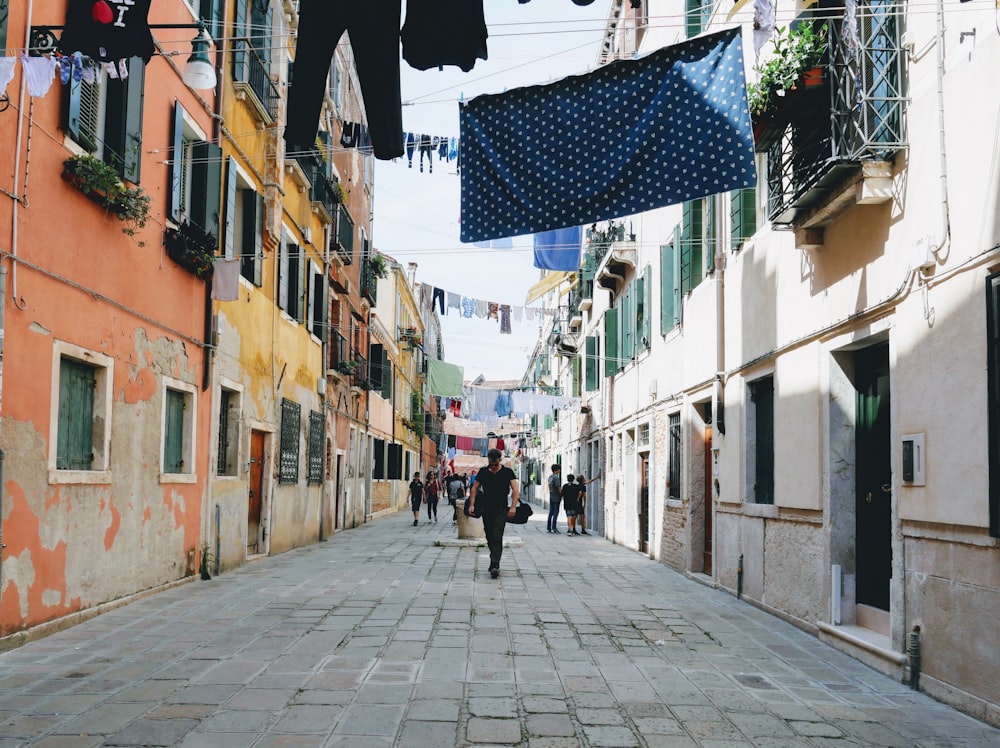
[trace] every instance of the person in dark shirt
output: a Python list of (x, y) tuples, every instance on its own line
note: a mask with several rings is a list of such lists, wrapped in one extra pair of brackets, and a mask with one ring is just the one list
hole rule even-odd
[(415, 472), (409, 486), (411, 509), (414, 515), (413, 526), (418, 526), (419, 522), (419, 515), (421, 504), (424, 499), (424, 485), (420, 478), (420, 472)]
[[(519, 500), (519, 483), (513, 470), (501, 464), (502, 454), (498, 449), (490, 449), (487, 454), (488, 466), (479, 470), (470, 493), (469, 513), (473, 514), (477, 506), (481, 513), (490, 556), (489, 573), (495, 580), (499, 575), (499, 566), (502, 554), (504, 532), (507, 519), (513, 517)], [(508, 495), (512, 503), (508, 508)]]
[(576, 530), (576, 517), (581, 512), (581, 508), (579, 498), (583, 487), (575, 482), (575, 477), (572, 473), (567, 476), (567, 483), (562, 486), (561, 495), (567, 518), (567, 535), (577, 535), (581, 534)]
[(551, 464), (551, 474), (548, 479), (549, 499), (549, 511), (547, 523), (547, 531), (550, 533), (559, 533), (557, 525), (561, 502), (561, 483), (560, 479), (561, 471), (561, 466), (558, 464)]

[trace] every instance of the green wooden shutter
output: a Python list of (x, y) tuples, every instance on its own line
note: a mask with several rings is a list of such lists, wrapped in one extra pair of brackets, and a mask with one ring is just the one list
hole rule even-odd
[(598, 338), (595, 336), (587, 336), (585, 340), (586, 363), (585, 370), (585, 390), (590, 392), (598, 390)]
[(604, 349), (605, 361), (604, 372), (605, 376), (613, 376), (617, 371), (619, 367), (618, 361), (619, 357), (618, 338), (618, 323), (617, 318), (618, 310), (615, 308), (610, 308), (605, 311), (604, 317), (605, 343)]
[(60, 385), (57, 442), (57, 469), (78, 470), (91, 470), (93, 463), (93, 415), (96, 378), (93, 367), (64, 357), (60, 362)]
[(571, 396), (577, 397), (581, 396), (582, 363), (582, 358), (578, 355), (573, 357), (571, 364), (572, 368), (571, 372), (572, 378), (572, 389)]
[(370, 369), (369, 378), (373, 387), (381, 391), (384, 383), (384, 369), (383, 362), (385, 345), (377, 343), (371, 343), (369, 347), (369, 353)]
[(634, 282), (627, 285), (619, 301), (619, 312), (618, 316), (619, 334), (618, 338), (619, 346), (619, 370), (634, 359), (635, 353), (635, 328), (634, 299), (635, 287)]
[(705, 212), (705, 229), (704, 233), (705, 261), (705, 267), (709, 273), (714, 272), (715, 268), (715, 257), (717, 246), (716, 215), (716, 200), (715, 196), (710, 196), (704, 200)]
[(737, 251), (756, 231), (756, 188), (747, 188), (731, 192), (731, 248)]
[(687, 37), (690, 38), (698, 35), (702, 29), (702, 0), (686, 0), (685, 19), (685, 29)]
[(665, 335), (677, 325), (674, 303), (674, 262), (675, 246), (671, 244), (665, 244), (660, 246), (660, 331), (661, 335)]
[(246, 82), (248, 78), (247, 63), (248, 59), (247, 44), (247, 0), (235, 0), (234, 36), (232, 60), (232, 76), (235, 81)]
[(253, 191), (252, 195), (254, 207), (253, 218), (253, 224), (248, 234), (252, 241), (250, 252), (253, 265), (253, 273), (252, 282), (259, 287), (263, 284), (263, 244), (264, 222), (264, 196)]
[(230, 259), (236, 257), (237, 184), (237, 172), (236, 163), (234, 157), (228, 157), (226, 166), (225, 203), (223, 237), (223, 256)]
[(139, 183), (141, 166), (143, 109), (145, 66), (141, 59), (134, 57), (128, 60), (129, 75), (124, 84), (124, 125), (121, 146), (123, 160), (121, 174), (122, 178), (135, 183)]
[(192, 222), (200, 226), (208, 234), (218, 239), (220, 235), (220, 218), (222, 178), (222, 149), (214, 143), (199, 141), (192, 146), (192, 181), (190, 214)]
[(643, 349), (648, 350), (651, 346), (651, 298), (652, 284), (651, 280), (652, 268), (648, 265), (643, 269), (643, 275), (640, 280), (638, 296), (637, 321), (638, 338)]
[(182, 219), (184, 177), (184, 142), (183, 135), (184, 111), (179, 101), (175, 100), (174, 104), (173, 121), (171, 140), (170, 165), (170, 207), (169, 217), (175, 222), (179, 224)]
[(279, 249), (279, 258), (277, 270), (278, 294), (278, 304), (279, 308), (287, 312), (289, 311), (289, 253), (292, 246), (288, 243), (285, 237), (283, 237)]
[(380, 393), (386, 400), (391, 399), (393, 391), (393, 363), (389, 356), (388, 350), (383, 349), (381, 361), (383, 374), (382, 385)]
[(184, 472), (183, 450), (185, 394), (175, 390), (167, 389), (165, 415), (163, 469), (165, 473), (180, 473)]
[(325, 341), (329, 338), (326, 333), (327, 311), (328, 304), (325, 288), (325, 278), (323, 272), (318, 266), (314, 265), (314, 272), (312, 280), (312, 290), (311, 294), (312, 312), (311, 317), (313, 334)]
[(699, 285), (703, 277), (703, 249), (702, 226), (703, 204), (701, 200), (684, 202), (682, 212), (681, 247), (681, 294), (685, 295)]
[(95, 152), (98, 148), (99, 139), (97, 130), (101, 112), (101, 92), (102, 82), (100, 77), (93, 83), (71, 80), (68, 89), (68, 96), (65, 110), (66, 114), (65, 123), (66, 131), (75, 142), (89, 152)]
[(200, 18), (204, 20), (209, 33), (213, 38), (218, 39), (222, 36), (222, 31), (220, 27), (221, 13), (221, 0), (200, 0)]

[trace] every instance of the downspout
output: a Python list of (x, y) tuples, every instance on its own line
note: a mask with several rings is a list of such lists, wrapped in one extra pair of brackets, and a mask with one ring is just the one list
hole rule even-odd
[[(26, 79), (23, 72), (19, 88), (19, 101), (17, 115), (17, 124), (15, 144), (15, 155), (12, 190), (10, 194), (12, 201), (11, 236), (10, 255), (16, 259), (18, 250), (18, 224), (19, 214), (18, 210), (22, 202), (22, 198), (19, 194), (20, 190), (20, 168), (22, 144), (24, 132), (24, 119), (26, 87)], [(31, 43), (31, 33), (33, 14), (33, 0), (28, 0), (28, 7), (26, 20), (24, 49), (30, 49)], [(16, 261), (12, 263), (11, 278), (12, 288), (10, 298), (19, 309), (28, 308), (26, 303), (23, 307), (19, 302), (17, 291), (17, 265)]]
[(945, 42), (944, 7), (944, 0), (938, 0), (936, 19), (938, 38), (936, 47), (937, 65), (937, 101), (938, 107), (940, 182), (941, 208), (941, 236), (930, 245), (930, 252), (937, 259), (950, 242), (950, 218), (947, 173), (944, 82), (945, 60), (944, 46)]

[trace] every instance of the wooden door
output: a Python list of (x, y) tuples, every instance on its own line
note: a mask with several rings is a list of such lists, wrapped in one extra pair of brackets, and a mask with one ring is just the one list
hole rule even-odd
[(247, 554), (251, 555), (261, 553), (261, 525), (263, 482), (263, 469), (265, 438), (265, 433), (258, 431), (252, 431), (250, 441), (250, 458), (249, 481), (247, 545)]

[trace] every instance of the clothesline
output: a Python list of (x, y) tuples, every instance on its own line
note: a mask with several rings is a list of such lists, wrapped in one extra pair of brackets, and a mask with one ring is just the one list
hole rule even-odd
[(535, 309), (531, 307), (515, 306), (465, 296), (426, 284), (417, 284), (416, 290), (420, 308), (431, 312), (437, 304), (441, 316), (447, 316), (447, 310), (456, 309), (462, 318), (496, 319), (500, 325), (500, 334), (512, 334), (510, 322), (533, 321), (536, 315), (556, 315), (557, 309)]

